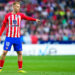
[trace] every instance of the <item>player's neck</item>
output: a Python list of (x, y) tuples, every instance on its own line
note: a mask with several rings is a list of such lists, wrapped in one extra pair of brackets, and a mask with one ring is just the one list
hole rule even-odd
[(12, 10), (12, 14), (17, 14), (19, 12), (13, 11)]

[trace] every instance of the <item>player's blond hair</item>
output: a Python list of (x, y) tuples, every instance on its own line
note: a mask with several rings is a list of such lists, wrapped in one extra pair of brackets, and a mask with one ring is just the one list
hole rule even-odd
[(12, 4), (14, 5), (19, 4), (20, 6), (20, 2), (16, 1)]

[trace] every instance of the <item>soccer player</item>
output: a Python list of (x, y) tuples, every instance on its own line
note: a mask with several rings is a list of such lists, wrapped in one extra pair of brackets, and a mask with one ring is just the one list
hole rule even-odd
[[(22, 70), (22, 43), (20, 39), (20, 24), (22, 19), (32, 21), (40, 22), (40, 20), (38, 19), (34, 19), (36, 18), (29, 17), (22, 13), (20, 13), (20, 3), (18, 2), (14, 2), (13, 5), (13, 11), (5, 15), (5, 18), (3, 22), (2, 27), (0, 30), (0, 42), (1, 40), (1, 36), (6, 26), (7, 25), (6, 38), (4, 44), (4, 48), (3, 52), (1, 56), (0, 65), (0, 71), (1, 73), (5, 60), (5, 59), (7, 52), (11, 50), (11, 46), (13, 45), (14, 47), (14, 51), (16, 51), (18, 56), (18, 65), (19, 69), (18, 72), (24, 73), (27, 71)], [(8, 24), (6, 24), (7, 22)]]

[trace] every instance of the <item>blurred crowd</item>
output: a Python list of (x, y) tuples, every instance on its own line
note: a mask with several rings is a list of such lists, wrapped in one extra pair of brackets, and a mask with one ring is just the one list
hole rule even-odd
[[(40, 19), (42, 21), (38, 23), (30, 21), (22, 20), (21, 25), (21, 39), (23, 43), (29, 44), (33, 43), (32, 44), (42, 43), (40, 42), (45, 43), (49, 43), (49, 41), (75, 41), (75, 0), (18, 0), (16, 1), (20, 1), (21, 5), (21, 10), (19, 10), (23, 13), (24, 13), (29, 16)], [(16, 0), (6, 0), (6, 3), (0, 3), (0, 27), (1, 29), (2, 22), (4, 18), (5, 14), (11, 11), (12, 11), (12, 3)], [(2, 38), (3, 36), (2, 40), (4, 41), (5, 36), (5, 32), (4, 31)]]

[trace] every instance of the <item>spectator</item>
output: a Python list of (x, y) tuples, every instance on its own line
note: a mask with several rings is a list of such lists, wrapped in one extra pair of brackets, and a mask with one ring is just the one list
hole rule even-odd
[[(31, 43), (35, 44), (40, 43), (41, 40), (43, 44), (44, 43), (48, 43), (50, 41), (75, 41), (75, 0), (29, 0), (25, 1), (23, 0), (19, 0), (22, 6), (21, 7), (21, 12), (25, 13), (26, 15), (31, 16), (37, 18), (39, 18), (41, 21), (42, 22), (37, 24), (36, 22), (26, 21), (22, 21), (21, 24), (21, 34), (22, 42), (24, 43), (31, 44)], [(3, 0), (0, 6), (0, 27), (1, 29), (2, 22), (6, 13), (12, 11), (12, 2), (16, 1), (14, 0)], [(5, 31), (3, 34), (3, 37), (5, 36)], [(1, 39), (5, 40), (4, 39), (4, 38)], [(27, 2), (28, 1), (30, 2)], [(5, 3), (6, 2), (8, 3)], [(33, 33), (35, 34), (32, 34)]]

